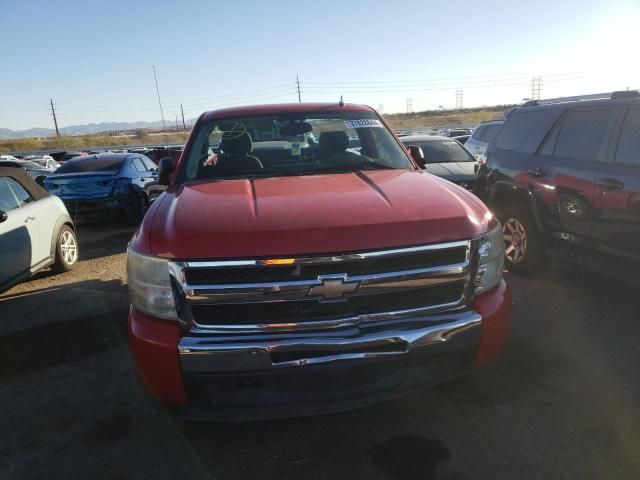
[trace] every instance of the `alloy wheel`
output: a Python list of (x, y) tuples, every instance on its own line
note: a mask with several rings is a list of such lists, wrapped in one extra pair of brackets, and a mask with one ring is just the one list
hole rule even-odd
[(68, 265), (72, 265), (76, 261), (77, 257), (77, 246), (75, 238), (71, 231), (64, 231), (61, 238), (60, 247), (63, 259)]
[(523, 224), (516, 218), (508, 218), (503, 224), (502, 228), (505, 245), (505, 255), (511, 263), (518, 263), (524, 259), (527, 249), (527, 240), (526, 231)]

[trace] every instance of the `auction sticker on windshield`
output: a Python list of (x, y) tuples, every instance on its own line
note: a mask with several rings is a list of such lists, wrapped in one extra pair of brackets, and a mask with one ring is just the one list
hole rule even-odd
[(363, 128), (383, 128), (383, 126), (379, 120), (375, 119), (361, 119), (357, 120), (350, 120), (344, 121), (346, 128), (350, 129)]

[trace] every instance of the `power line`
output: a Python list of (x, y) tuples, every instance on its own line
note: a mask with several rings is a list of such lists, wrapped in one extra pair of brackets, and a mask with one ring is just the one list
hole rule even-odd
[[(497, 80), (528, 79), (536, 73), (541, 74), (538, 72), (518, 72), (520, 73), (502, 74), (496, 74), (472, 75), (456, 77), (446, 77), (426, 79), (378, 80), (359, 81), (339, 82), (317, 82), (305, 83), (305, 86), (335, 86), (362, 85), (364, 89), (367, 84), (381, 84), (385, 85), (398, 84), (399, 87), (408, 86), (404, 84), (411, 84), (452, 83), (458, 83), (472, 79), (475, 82), (484, 82)], [(548, 77), (593, 73), (593, 70), (582, 70), (584, 71), (550, 73), (544, 75)], [(381, 85), (372, 85), (373, 88)], [(474, 80), (483, 78), (487, 80)]]

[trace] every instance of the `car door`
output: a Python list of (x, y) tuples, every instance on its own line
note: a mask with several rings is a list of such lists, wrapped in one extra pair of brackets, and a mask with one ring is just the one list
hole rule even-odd
[(529, 159), (522, 174), (534, 195), (540, 213), (552, 235), (558, 238), (587, 246), (592, 243), (592, 229), (596, 214), (595, 202), (596, 196), (596, 174), (605, 158), (608, 143), (615, 120), (616, 109), (611, 107), (573, 108), (564, 113), (552, 128), (540, 149)]
[(20, 276), (27, 275), (30, 269), (39, 262), (39, 233), (35, 215), (31, 203), (33, 199), (19, 183), (10, 177), (0, 177), (0, 286), (5, 285)]
[(597, 175), (596, 205), (598, 220), (594, 227), (594, 234), (600, 249), (626, 257), (640, 258), (640, 104), (626, 108), (621, 112), (619, 124), (608, 152), (609, 161), (600, 165)]

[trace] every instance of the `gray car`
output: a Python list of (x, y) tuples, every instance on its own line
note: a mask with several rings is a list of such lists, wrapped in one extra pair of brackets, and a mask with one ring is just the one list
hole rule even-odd
[(418, 135), (400, 137), (401, 142), (408, 147), (420, 147), (424, 160), (424, 164), (423, 169), (434, 175), (444, 178), (469, 190), (474, 189), (476, 177), (475, 168), (475, 160), (466, 148), (457, 141), (451, 138), (440, 136)]
[(474, 130), (472, 135), (465, 143), (465, 148), (480, 162), (485, 162), (487, 148), (496, 136), (505, 121), (501, 120), (494, 120), (482, 123)]
[(41, 185), (43, 184), (45, 179), (55, 171), (57, 167), (45, 167), (36, 162), (29, 160), (2, 160), (0, 163), (0, 167), (8, 167), (24, 169), (34, 180)]

